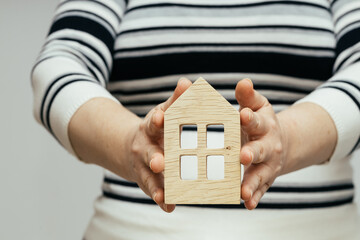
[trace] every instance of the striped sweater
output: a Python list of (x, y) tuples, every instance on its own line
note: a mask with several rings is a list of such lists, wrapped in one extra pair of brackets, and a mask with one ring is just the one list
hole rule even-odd
[[(312, 167), (278, 178), (258, 206), (265, 208), (291, 208), (324, 207), (352, 202), (353, 190), (350, 165), (346, 159), (359, 147), (360, 124), (360, 0), (350, 0), (190, 0), (66, 0), (59, 3), (47, 38), (31, 74), (34, 94), (34, 113), (36, 118), (69, 152), (74, 153), (68, 138), (67, 129), (70, 119), (79, 107), (91, 98), (104, 97), (118, 101), (141, 118), (151, 109), (168, 98), (175, 87), (178, 79), (183, 76), (193, 80), (200, 76), (204, 77), (231, 103), (238, 108), (234, 92), (237, 81), (246, 77), (253, 79), (255, 88), (269, 100), (277, 113), (296, 102), (313, 102), (324, 108), (334, 120), (338, 135), (336, 148), (328, 165)], [(117, 199), (145, 203), (153, 203), (134, 183), (130, 183), (107, 171), (103, 187), (105, 196)]]

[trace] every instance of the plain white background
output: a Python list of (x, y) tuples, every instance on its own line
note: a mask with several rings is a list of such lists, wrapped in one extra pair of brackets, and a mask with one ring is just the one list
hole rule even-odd
[[(72, 157), (61, 148), (42, 127), (35, 122), (32, 113), (32, 95), (29, 74), (32, 66), (47, 33), (56, 4), (58, 0), (34, 0), (30, 1), (10, 0), (0, 0), (0, 77), (0, 149), (1, 153), (0, 176), (0, 239), (56, 240), (71, 239), (81, 239), (83, 233), (92, 214), (92, 204), (95, 198), (99, 195), (102, 176), (102, 171), (99, 167), (82, 164)], [(356, 175), (355, 182), (358, 186), (357, 196), (360, 192), (360, 153), (355, 163)]]
[(95, 166), (86, 165), (78, 161), (62, 149), (46, 130), (34, 120), (32, 110), (32, 92), (29, 78), (32, 65), (39, 52), (49, 28), (54, 10), (57, 4), (58, 0), (0, 0), (0, 67), (1, 71), (0, 104), (0, 145), (1, 153), (0, 176), (0, 240), (16, 240), (20, 239), (39, 240), (82, 239), (82, 235), (92, 214), (93, 200), (99, 195), (102, 177), (102, 170)]

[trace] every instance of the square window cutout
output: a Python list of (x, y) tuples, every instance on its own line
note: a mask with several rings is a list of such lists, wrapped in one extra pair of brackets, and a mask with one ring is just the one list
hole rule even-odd
[(183, 156), (180, 156), (180, 178), (183, 180), (195, 180), (197, 179), (198, 171), (198, 161), (197, 156), (193, 155), (187, 155)]
[(183, 149), (196, 149), (197, 147), (197, 125), (181, 125), (180, 128), (180, 148)]
[(215, 149), (224, 148), (224, 125), (217, 124), (219, 125), (207, 125), (207, 129), (206, 133), (207, 137), (207, 148), (211, 149)]
[(211, 156), (207, 156), (207, 179), (210, 180), (219, 180), (224, 179), (224, 156), (220, 155), (209, 155)]

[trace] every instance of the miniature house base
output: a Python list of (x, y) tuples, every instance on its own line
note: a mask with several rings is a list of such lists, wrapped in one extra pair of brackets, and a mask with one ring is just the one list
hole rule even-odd
[[(211, 86), (204, 79), (200, 78), (176, 100), (165, 113), (164, 134), (165, 171), (164, 173), (165, 203), (170, 204), (240, 204), (240, 188), (241, 184), (240, 157), (240, 116), (238, 111)], [(198, 176), (196, 180), (182, 180), (180, 174), (180, 162), (181, 156), (193, 156), (196, 155), (198, 160)], [(224, 125), (224, 148), (212, 149), (207, 148), (206, 137), (207, 125)], [(207, 156), (220, 155), (224, 156), (224, 179), (218, 180), (209, 180), (207, 177)], [(197, 125), (197, 148), (193, 149), (182, 149), (180, 145), (180, 133), (182, 125)]]

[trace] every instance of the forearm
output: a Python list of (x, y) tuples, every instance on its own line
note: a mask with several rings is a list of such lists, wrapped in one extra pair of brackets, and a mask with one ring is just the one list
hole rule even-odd
[(335, 148), (337, 140), (337, 133), (335, 125), (329, 114), (321, 107), (313, 103), (301, 103), (292, 106), (288, 109), (277, 114), (286, 142), (284, 148), (286, 156), (285, 162), (281, 172), (281, 174), (287, 173), (313, 165), (324, 163), (329, 160)]
[(109, 99), (103, 98), (95, 98), (82, 105), (74, 115), (69, 123), (68, 132), (72, 146), (78, 157), (84, 162), (98, 165), (110, 170), (117, 174), (126, 178), (130, 178), (128, 174), (125, 158), (129, 156), (130, 144), (133, 130), (141, 119), (129, 111), (121, 105)]

